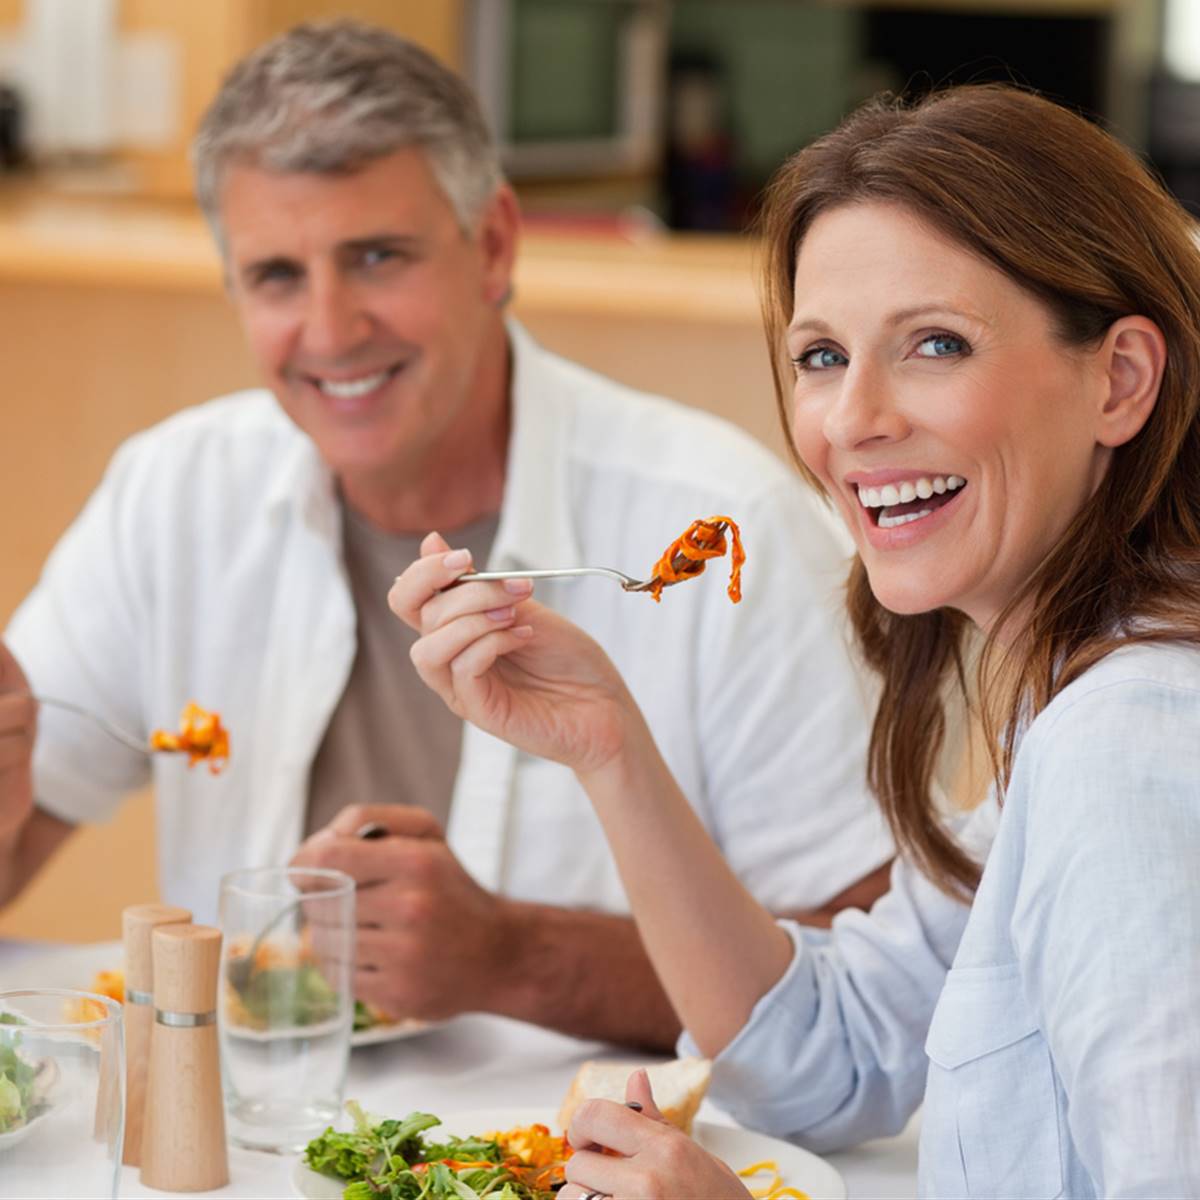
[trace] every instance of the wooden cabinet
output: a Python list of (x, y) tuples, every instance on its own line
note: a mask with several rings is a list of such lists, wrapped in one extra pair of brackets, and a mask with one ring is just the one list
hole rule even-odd
[(177, 98), (178, 127), (171, 143), (158, 150), (123, 151), (122, 157), (133, 169), (137, 192), (166, 199), (191, 196), (192, 180), (187, 148), (200, 118), (229, 67), (256, 46), (297, 23), (341, 16), (358, 18), (408, 35), (456, 67), (460, 56), (460, 0), (206, 0), (202, 3), (181, 3), (177, 0), (121, 0), (121, 31), (133, 33), (166, 33), (177, 42), (180, 67)]

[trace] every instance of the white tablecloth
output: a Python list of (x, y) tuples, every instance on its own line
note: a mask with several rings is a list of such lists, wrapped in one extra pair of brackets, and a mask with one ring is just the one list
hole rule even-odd
[[(415, 1109), (441, 1114), (488, 1108), (556, 1109), (580, 1061), (598, 1057), (637, 1057), (599, 1043), (586, 1042), (503, 1018), (479, 1015), (462, 1017), (408, 1039), (354, 1049), (346, 1092), (371, 1112), (399, 1117)], [(879, 1140), (827, 1157), (843, 1176), (850, 1196), (856, 1200), (908, 1199), (916, 1195), (917, 1119), (899, 1137)], [(67, 949), (0, 941), (0, 989), (29, 986), (86, 986), (99, 966), (119, 966), (122, 954), (117, 943)], [(289, 1181), (294, 1159), (230, 1148), (231, 1183), (213, 1195), (225, 1197), (282, 1198), (294, 1195)], [(165, 1193), (141, 1186), (136, 1169), (122, 1169), (121, 1197), (161, 1196)], [(700, 1119), (729, 1123), (722, 1113), (707, 1103), (700, 1109)]]

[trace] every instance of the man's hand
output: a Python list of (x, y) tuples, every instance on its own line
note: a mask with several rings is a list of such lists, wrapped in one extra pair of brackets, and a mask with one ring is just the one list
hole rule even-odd
[[(339, 869), (356, 879), (357, 947), (355, 996), (397, 1018), (443, 1019), (461, 1012), (489, 1010), (488, 988), (503, 972), (509, 956), (505, 901), (476, 885), (452, 853), (436, 820), (422, 809), (398, 805), (349, 807), (300, 847), (291, 865)], [(354, 835), (368, 821), (384, 826), (390, 836), (365, 841)]]
[(36, 733), (37, 707), (21, 668), (4, 643), (0, 641), (0, 844), (12, 842), (27, 823), (33, 811), (32, 757)]
[[(474, 882), (452, 854), (435, 819), (422, 809), (401, 805), (349, 807), (299, 848), (292, 865), (340, 869), (358, 882), (356, 996), (397, 1018), (441, 1019), (463, 1012), (493, 1012), (575, 1035), (667, 1051), (678, 1036), (680, 1025), (647, 957), (630, 917), (516, 901), (489, 893)], [(386, 827), (390, 836), (364, 841), (355, 832), (370, 821)]]

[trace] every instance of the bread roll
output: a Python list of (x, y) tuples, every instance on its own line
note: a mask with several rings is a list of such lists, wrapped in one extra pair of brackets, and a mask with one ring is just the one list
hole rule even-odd
[(690, 1135), (694, 1116), (708, 1088), (711, 1075), (711, 1061), (693, 1057), (651, 1065), (633, 1062), (587, 1061), (580, 1066), (561, 1106), (558, 1117), (560, 1128), (565, 1132), (576, 1109), (583, 1100), (597, 1098), (624, 1102), (627, 1082), (631, 1073), (645, 1065), (656, 1104), (667, 1120)]

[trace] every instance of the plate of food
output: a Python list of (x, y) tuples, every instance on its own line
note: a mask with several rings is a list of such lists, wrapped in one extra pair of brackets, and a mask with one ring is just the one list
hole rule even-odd
[(5, 1033), (0, 1036), (0, 1155), (26, 1138), (55, 1108), (54, 1091), (59, 1075), (58, 1065), (51, 1059), (32, 1060), (21, 1052), (19, 1035), (12, 1036), (10, 1029), (22, 1022), (8, 1013), (0, 1015), (0, 1025), (5, 1026)]
[[(303, 1200), (364, 1200), (379, 1196), (418, 1196), (429, 1200), (555, 1200), (571, 1150), (561, 1132), (580, 1101), (593, 1096), (621, 1099), (630, 1069), (639, 1065), (606, 1062), (583, 1064), (560, 1110), (506, 1108), (470, 1110), (440, 1116), (416, 1111), (403, 1116), (384, 1117), (366, 1113), (352, 1100), (347, 1106), (354, 1126), (347, 1132), (329, 1130), (311, 1142), (292, 1170), (292, 1190)], [(838, 1171), (818, 1156), (776, 1138), (735, 1127), (693, 1119), (708, 1084), (709, 1065), (705, 1060), (685, 1059), (649, 1067), (650, 1082), (662, 1113), (742, 1177), (751, 1193), (766, 1200), (844, 1200), (847, 1191)]]
[[(110, 997), (120, 1003), (124, 1003), (124, 974), (119, 965), (122, 960), (123, 948), (120, 942), (103, 942), (41, 952), (5, 970), (4, 988), (35, 987), (58, 987), (90, 992)], [(407, 1019), (397, 1020), (370, 1005), (357, 1001), (351, 1043), (355, 1047), (415, 1037), (437, 1027), (438, 1023)]]
[(356, 1047), (410, 1038), (425, 1033), (438, 1023), (411, 1018), (397, 1020), (381, 1010), (358, 999), (355, 1003), (354, 1021), (351, 1044)]

